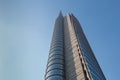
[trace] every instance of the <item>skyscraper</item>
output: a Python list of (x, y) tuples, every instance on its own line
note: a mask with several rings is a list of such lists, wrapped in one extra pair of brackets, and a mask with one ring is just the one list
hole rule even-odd
[(104, 75), (98, 63), (90, 46), (84, 34), (80, 24), (73, 14), (69, 14), (63, 17), (61, 11), (55, 22), (53, 35), (50, 48), (48, 62), (47, 61), (47, 66), (45, 76), (45, 80), (106, 80)]

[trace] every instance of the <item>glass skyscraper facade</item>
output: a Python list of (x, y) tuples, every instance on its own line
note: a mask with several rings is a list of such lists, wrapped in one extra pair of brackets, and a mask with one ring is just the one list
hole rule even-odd
[(46, 71), (45, 74), (45, 80), (106, 80), (106, 79), (98, 63), (90, 46), (87, 40), (79, 22), (73, 14), (69, 14), (63, 17), (61, 11), (55, 22), (54, 30), (52, 39), (49, 53)]

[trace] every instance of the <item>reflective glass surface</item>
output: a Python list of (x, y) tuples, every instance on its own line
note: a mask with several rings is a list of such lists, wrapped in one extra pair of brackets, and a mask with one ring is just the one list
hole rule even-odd
[(55, 51), (51, 53), (50, 52), (49, 57), (56, 55), (62, 55), (64, 54), (60, 51)]
[(64, 74), (62, 70), (58, 69), (54, 69), (49, 71), (48, 71), (46, 75), (46, 78), (53, 75), (63, 75)]
[(49, 66), (52, 64), (63, 64), (63, 60), (61, 59), (53, 59), (48, 63), (48, 67)]
[(55, 27), (54, 30), (51, 44), (49, 53), (49, 57), (47, 65), (46, 75), (45, 76), (45, 80), (65, 80), (63, 79), (64, 71), (64, 64), (63, 49), (63, 22), (62, 24), (63, 17), (61, 16), (58, 18), (57, 19), (55, 23)]
[(51, 56), (48, 61), (51, 61), (53, 59), (63, 59), (63, 56), (61, 55), (53, 55), (55, 56)]
[(47, 69), (47, 71), (54, 69), (64, 69), (64, 66), (61, 64), (52, 64), (54, 65), (50, 65)]
[(55, 76), (51, 76), (46, 79), (47, 80), (64, 80), (63, 77), (56, 75)]

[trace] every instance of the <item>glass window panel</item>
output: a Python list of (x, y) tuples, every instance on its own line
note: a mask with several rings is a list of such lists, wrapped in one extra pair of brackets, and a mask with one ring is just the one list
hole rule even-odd
[(56, 76), (51, 76), (46, 79), (47, 80), (64, 80), (62, 76), (54, 75)]
[(47, 72), (50, 70), (58, 68), (59, 69), (64, 69), (64, 66), (61, 64), (52, 64), (54, 65), (50, 65), (47, 69)]
[(55, 70), (50, 70), (48, 73), (47, 71), (46, 78), (52, 75), (63, 75), (63, 71), (58, 69), (53, 69)]
[(62, 55), (64, 54), (60, 51), (56, 51), (54, 52), (53, 52), (49, 54), (49, 59), (51, 56), (58, 55)]
[(63, 60), (61, 59), (52, 59), (48, 64), (48, 66), (52, 64), (59, 63), (59, 64), (63, 64)]
[(64, 48), (52, 48), (54, 49), (50, 50), (50, 52), (57, 51), (61, 51), (62, 53), (63, 49)]
[(56, 55), (49, 57), (49, 60), (47, 61), (51, 61), (53, 59), (57, 59), (55, 58), (62, 59), (63, 59), (63, 56), (61, 55)]

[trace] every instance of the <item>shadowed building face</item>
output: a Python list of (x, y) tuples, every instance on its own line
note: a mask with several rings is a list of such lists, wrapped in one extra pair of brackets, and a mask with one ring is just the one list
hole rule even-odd
[(69, 14), (64, 17), (63, 18), (61, 11), (58, 17), (55, 22), (55, 25), (52, 39), (51, 44), (47, 66), (45, 77), (45, 80), (106, 80), (104, 75), (96, 59), (84, 34), (80, 24), (76, 18), (71, 14)]

